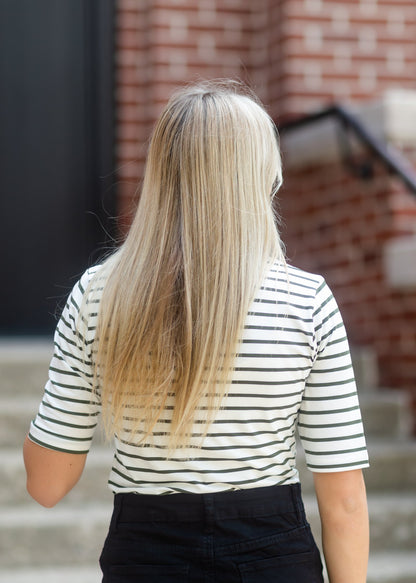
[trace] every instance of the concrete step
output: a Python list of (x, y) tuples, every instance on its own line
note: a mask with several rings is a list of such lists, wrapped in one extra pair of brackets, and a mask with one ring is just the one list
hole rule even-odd
[[(368, 496), (368, 501), (370, 521), (371, 552), (381, 552), (387, 549), (401, 551), (414, 551), (416, 547), (416, 494), (407, 492), (399, 495), (379, 494), (372, 494)], [(312, 494), (304, 496), (305, 509), (308, 519), (317, 542), (321, 541), (321, 534), (319, 514), (316, 499)]]
[[(15, 447), (20, 448), (29, 429), (31, 420), (36, 416), (42, 396), (42, 390), (37, 398), (26, 394), (24, 397), (13, 397), (0, 395), (0, 446), (3, 448), (11, 448)], [(99, 425), (95, 433), (94, 440), (95, 443), (104, 442), (101, 426)]]
[[(76, 486), (59, 505), (88, 503), (92, 500), (105, 503), (112, 499), (112, 494), (106, 485), (112, 464), (113, 453), (110, 447), (93, 447), (88, 456), (85, 469), (79, 482)], [(32, 501), (26, 490), (26, 476), (21, 451), (14, 449), (0, 449), (0, 506), (16, 506)]]
[(42, 567), (62, 565), (71, 565), (75, 566), (93, 564), (97, 561), (103, 545), (108, 528), (112, 509), (111, 504), (102, 504), (93, 503), (86, 505), (63, 505), (49, 510), (33, 504), (16, 507), (0, 508), (0, 523), (2, 527), (0, 531), (0, 569), (10, 569), (22, 567)]
[[(365, 471), (365, 478), (368, 492), (387, 492), (412, 491), (416, 493), (416, 442), (406, 441), (397, 443), (381, 442), (370, 442), (369, 447), (371, 467)], [(93, 446), (87, 460), (86, 467), (79, 483), (62, 503), (74, 502), (104, 501), (108, 500), (109, 491), (106, 485), (111, 468), (113, 454), (110, 444), (108, 447), (100, 446)], [(26, 477), (20, 448), (0, 449), (0, 505), (18, 505), (28, 501), (25, 485)], [(298, 463), (303, 491), (307, 493), (313, 492), (313, 474), (306, 469), (304, 457), (300, 451), (298, 455)]]
[(367, 436), (392, 437), (402, 439), (411, 435), (412, 431), (412, 413), (410, 395), (404, 391), (394, 390), (380, 389), (376, 391), (360, 393), (359, 397), (365, 432)]
[[(75, 583), (101, 583), (101, 572), (97, 563), (90, 566), (76, 567), (69, 565), (59, 567), (16, 569), (0, 569), (0, 580), (6, 583)], [(372, 553), (370, 557), (367, 583), (416, 583), (416, 555), (411, 552), (396, 551), (385, 553)]]
[[(364, 470), (366, 484), (368, 492), (397, 491), (416, 491), (416, 441), (408, 439), (398, 440), (374, 439), (370, 437), (367, 441), (370, 461), (370, 467)], [(311, 472), (307, 470), (304, 453), (299, 445), (297, 459), (303, 490), (307, 492), (313, 491), (313, 476)]]
[(14, 397), (0, 396), (0, 443), (2, 448), (21, 447), (29, 428), (30, 422), (36, 415), (41, 397), (35, 398), (26, 395), (23, 397)]
[[(70, 564), (74, 566), (93, 564), (98, 558), (108, 529), (112, 506), (111, 502), (98, 504), (95, 500), (94, 503), (72, 504), (62, 504), (53, 509), (46, 509), (30, 503), (15, 507), (0, 507), (0, 569), (7, 569), (32, 567), (44, 567)], [(373, 552), (380, 552), (386, 549), (390, 551), (413, 551), (416, 547), (416, 495), (410, 493), (400, 496), (370, 496), (369, 501), (371, 532), (371, 548)], [(309, 520), (317, 541), (320, 542), (320, 530), (318, 510), (314, 498), (305, 496), (305, 506)]]
[(402, 551), (374, 553), (370, 555), (367, 583), (416, 583), (416, 554), (414, 550), (409, 552)]
[(48, 368), (53, 351), (53, 345), (51, 340), (37, 339), (13, 339), (5, 338), (0, 340), (0, 394), (3, 396), (25, 397), (26, 396), (39, 396), (47, 380)]
[(0, 569), (0, 581), (7, 583), (101, 583), (102, 574), (97, 561), (96, 565), (77, 567), (73, 567), (73, 565), (59, 566), (52, 566), (48, 568), (34, 568)]
[(370, 462), (370, 467), (364, 471), (365, 479), (368, 491), (392, 491), (409, 490), (416, 491), (416, 440), (390, 441), (384, 440), (368, 440), (368, 447)]
[[(364, 471), (368, 493), (411, 491), (416, 492), (416, 443), (411, 441), (396, 442), (370, 441), (368, 445), (370, 454), (371, 467)], [(87, 502), (91, 500), (102, 501), (108, 500), (109, 491), (106, 485), (111, 468), (113, 455), (112, 448), (108, 446), (93, 446), (87, 460), (86, 468), (79, 483), (63, 502)], [(27, 502), (28, 498), (25, 487), (26, 479), (20, 444), (19, 449), (15, 448), (0, 449), (0, 505), (17, 505)], [(306, 468), (304, 456), (299, 451), (298, 458), (298, 463), (303, 491), (308, 494), (313, 491), (313, 474)]]

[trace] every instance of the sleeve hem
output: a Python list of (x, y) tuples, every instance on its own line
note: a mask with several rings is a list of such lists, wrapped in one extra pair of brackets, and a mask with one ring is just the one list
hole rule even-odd
[(81, 450), (74, 450), (68, 449), (47, 443), (44, 442), (36, 438), (29, 432), (28, 437), (32, 442), (43, 447), (47, 449), (64, 453), (76, 454), (80, 454), (84, 455), (89, 453), (89, 449), (80, 451)]
[(337, 473), (354, 470), (359, 469), (365, 469), (370, 467), (369, 462), (364, 462), (360, 463), (351, 463), (350, 465), (346, 465), (330, 467), (307, 466), (309, 471), (313, 473)]

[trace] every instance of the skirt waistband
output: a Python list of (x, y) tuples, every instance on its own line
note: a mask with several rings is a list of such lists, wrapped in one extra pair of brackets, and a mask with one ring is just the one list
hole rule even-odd
[(220, 520), (288, 513), (297, 513), (300, 517), (304, 515), (300, 483), (294, 484), (263, 487), (203, 494), (195, 494), (181, 493), (165, 495), (147, 495), (131, 493), (121, 494), (116, 494), (114, 500), (114, 509), (118, 520), (122, 522), (140, 522), (193, 521), (204, 520), (208, 513), (213, 517)]

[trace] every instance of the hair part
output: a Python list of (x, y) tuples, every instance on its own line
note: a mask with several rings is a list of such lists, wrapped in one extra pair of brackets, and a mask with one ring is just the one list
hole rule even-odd
[(109, 434), (123, 434), (128, 426), (128, 439), (143, 443), (155, 437), (155, 428), (164, 433), (170, 450), (200, 443), (229, 389), (234, 360), (249, 306), (263, 278), (267, 265), (277, 260), (284, 261), (272, 200), (282, 181), (280, 156), (275, 125), (257, 99), (243, 84), (229, 81), (204, 83), (181, 89), (172, 96), (156, 124), (150, 144), (141, 196), (129, 234), (120, 249), (104, 263), (98, 275), (105, 278), (94, 345), (95, 382), (102, 395), (104, 423)]

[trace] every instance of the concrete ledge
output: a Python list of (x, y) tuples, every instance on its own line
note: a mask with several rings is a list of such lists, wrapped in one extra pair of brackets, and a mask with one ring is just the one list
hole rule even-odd
[[(414, 129), (416, 125), (416, 91), (400, 89), (388, 90), (379, 100), (356, 105), (347, 106), (352, 113), (365, 124), (368, 131), (378, 139), (399, 148), (416, 148), (416, 133)], [(340, 126), (338, 121), (333, 119), (326, 119), (306, 127), (300, 127), (289, 132), (286, 136), (282, 136), (281, 143), (284, 168), (291, 170), (321, 164), (330, 163), (340, 159), (340, 149), (339, 138)], [(353, 138), (350, 143), (355, 151), (360, 151), (361, 145)]]
[(21, 337), (17, 338), (13, 337), (0, 337), (0, 363), (7, 362), (25, 361), (29, 360), (34, 361), (49, 361), (53, 352), (53, 342), (52, 337), (49, 339), (42, 337), (35, 337), (31, 338), (27, 337)]
[(407, 290), (416, 290), (416, 233), (415, 235), (397, 238), (387, 242), (384, 246), (384, 271), (386, 279), (391, 287)]
[(80, 583), (100, 583), (102, 576), (101, 570), (98, 565), (98, 557), (97, 564), (90, 567), (75, 568), (72, 566), (52, 567), (43, 569), (39, 568), (0, 570), (0, 580), (9, 583), (73, 583), (77, 581)]

